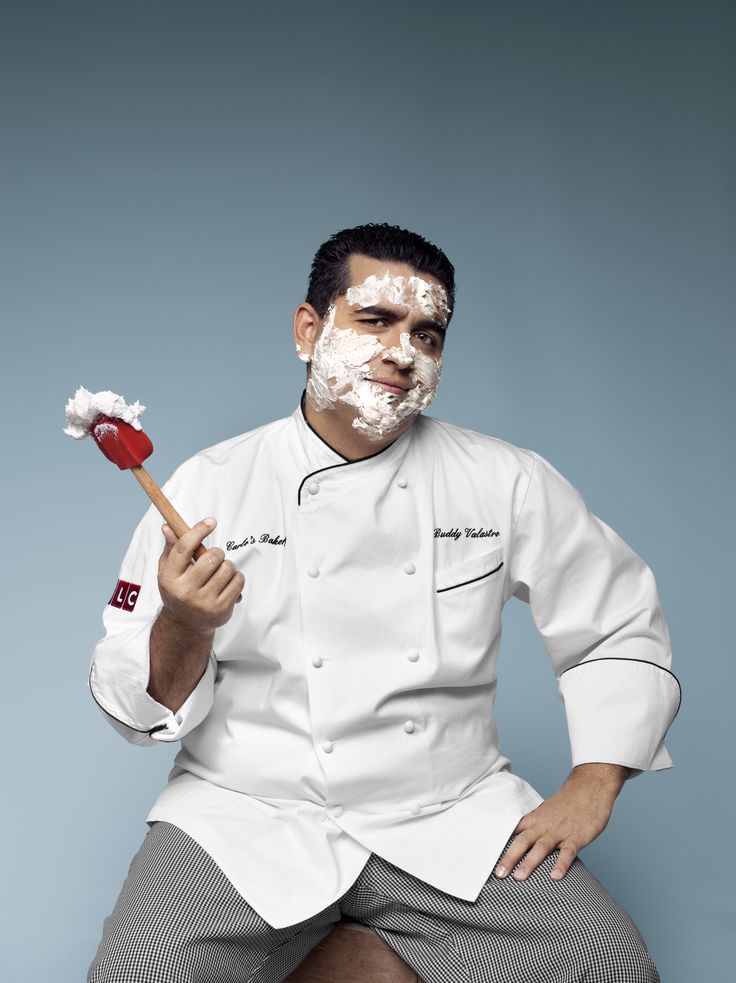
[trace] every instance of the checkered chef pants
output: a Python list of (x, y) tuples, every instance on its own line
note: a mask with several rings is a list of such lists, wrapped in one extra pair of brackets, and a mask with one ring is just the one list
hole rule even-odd
[(338, 900), (308, 919), (280, 930), (272, 927), (244, 900), (205, 851), (174, 824), (154, 822), (135, 858), (112, 914), (105, 920), (102, 940), (89, 971), (88, 983), (281, 983), (344, 914), (372, 928), (427, 983), (659, 983), (659, 974), (635, 925), (578, 857), (561, 882), (549, 878), (557, 850), (524, 882), (490, 876), (474, 902), (458, 899), (407, 873), (373, 853), (352, 887)]

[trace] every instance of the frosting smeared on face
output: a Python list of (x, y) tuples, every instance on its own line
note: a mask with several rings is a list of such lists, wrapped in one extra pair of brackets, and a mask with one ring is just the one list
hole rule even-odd
[(394, 276), (387, 271), (381, 278), (375, 275), (369, 276), (359, 285), (348, 288), (346, 298), (350, 305), (357, 305), (361, 307), (374, 306), (382, 301), (419, 310), (423, 315), (437, 318), (445, 325), (450, 312), (445, 289), (438, 283), (426, 280), (415, 275), (410, 277)]
[[(378, 439), (398, 429), (405, 420), (415, 416), (431, 402), (439, 385), (441, 370), (441, 355), (434, 358), (415, 347), (408, 332), (401, 332), (398, 346), (387, 348), (376, 335), (335, 326), (335, 304), (328, 309), (324, 327), (314, 347), (307, 390), (316, 409), (330, 409), (338, 402), (355, 408), (356, 414), (351, 425), (367, 438)], [(446, 292), (441, 285), (416, 277), (393, 276), (387, 271), (383, 278), (372, 275), (359, 285), (348, 289), (346, 296), (348, 303), (362, 308), (388, 303), (404, 307), (445, 324), (449, 313)], [(407, 387), (404, 393), (395, 393), (371, 380), (381, 376), (380, 368), (370, 365), (376, 358), (393, 364), (403, 371), (401, 385)]]

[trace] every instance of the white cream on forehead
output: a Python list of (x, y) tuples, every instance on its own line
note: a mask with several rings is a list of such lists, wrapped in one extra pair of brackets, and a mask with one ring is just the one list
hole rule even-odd
[(393, 275), (387, 270), (383, 276), (371, 275), (359, 285), (348, 288), (346, 298), (350, 305), (364, 307), (374, 306), (381, 301), (411, 308), (419, 308), (423, 314), (432, 317), (439, 317), (444, 325), (449, 314), (449, 308), (446, 291), (442, 285), (414, 275), (407, 277)]
[(67, 401), (66, 412), (67, 427), (63, 431), (76, 439), (81, 439), (88, 435), (92, 423), (100, 414), (113, 418), (120, 418), (138, 430), (143, 429), (138, 417), (146, 408), (138, 402), (128, 405), (122, 397), (110, 391), (104, 391), (93, 393), (80, 386), (74, 396)]
[[(398, 346), (387, 349), (376, 335), (362, 333), (335, 325), (335, 305), (330, 305), (324, 327), (314, 347), (307, 390), (315, 407), (320, 410), (332, 408), (338, 400), (357, 409), (352, 425), (366, 437), (377, 439), (398, 429), (406, 419), (416, 415), (431, 402), (440, 383), (441, 357), (436, 360), (416, 348), (407, 332), (401, 332)], [(345, 296), (349, 304), (370, 307), (382, 302), (405, 306), (445, 322), (448, 310), (444, 288), (417, 277), (396, 277), (387, 272), (383, 277), (369, 276), (362, 284), (348, 289)], [(408, 380), (413, 387), (402, 397), (371, 382), (368, 376), (382, 373), (370, 369), (369, 363), (378, 355), (403, 369), (410, 369)]]

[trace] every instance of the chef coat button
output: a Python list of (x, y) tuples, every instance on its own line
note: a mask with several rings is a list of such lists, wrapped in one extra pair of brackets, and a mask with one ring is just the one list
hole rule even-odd
[(323, 659), (318, 654), (312, 658), (311, 662), (314, 667), (321, 667), (323, 664)]
[(311, 495), (315, 495), (319, 492), (320, 488), (319, 483), (315, 482), (311, 482), (308, 486), (308, 491)]
[(410, 733), (414, 732), (415, 728), (415, 724), (413, 720), (406, 720), (403, 726), (406, 733)]
[(408, 660), (414, 662), (418, 661), (420, 657), (420, 653), (416, 651), (411, 652), (407, 653)]
[(337, 805), (332, 808), (332, 815), (337, 818), (343, 815), (344, 811), (342, 806)]
[(322, 743), (322, 748), (325, 753), (330, 753), (333, 751), (334, 745), (331, 741), (326, 741)]
[(402, 489), (407, 487), (408, 483), (407, 479), (403, 477), (399, 477), (397, 480), (397, 484), (399, 488), (403, 488)]
[(416, 572), (416, 568), (414, 564), (410, 562), (404, 565), (404, 571), (407, 575), (411, 575)]
[(421, 806), (420, 804), (415, 802), (411, 807), (411, 813), (414, 815), (419, 815), (421, 812)]
[(314, 579), (319, 577), (320, 573), (319, 569), (315, 567), (311, 567), (306, 571), (309, 577)]

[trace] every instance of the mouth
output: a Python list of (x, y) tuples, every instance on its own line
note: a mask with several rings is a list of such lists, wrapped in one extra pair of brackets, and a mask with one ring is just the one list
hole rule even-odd
[(367, 381), (379, 386), (389, 392), (396, 394), (403, 394), (413, 387), (407, 385), (403, 385), (399, 383), (379, 378), (368, 378)]

